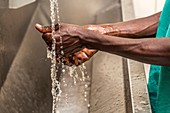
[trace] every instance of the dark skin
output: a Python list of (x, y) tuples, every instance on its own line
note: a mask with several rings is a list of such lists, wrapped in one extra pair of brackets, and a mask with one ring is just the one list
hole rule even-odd
[[(84, 48), (84, 49), (81, 50), (66, 57), (65, 58), (64, 63), (65, 61), (65, 64), (70, 66), (75, 65), (77, 66), (83, 63), (91, 58), (97, 51), (98, 50)], [(35, 26), (37, 30), (38, 30), (42, 33), (43, 33), (42, 37), (45, 41), (48, 46), (51, 47), (52, 40), (51, 39), (51, 33), (52, 31), (50, 26), (46, 26), (42, 27), (43, 26), (36, 26), (38, 25)], [(88, 28), (92, 29), (96, 29), (96, 26), (92, 25), (86, 25), (88, 26), (83, 26), (83, 28), (88, 29)], [(100, 31), (94, 30), (92, 31), (97, 32), (98, 32)], [(58, 57), (57, 60), (59, 60)]]
[[(170, 59), (170, 39), (168, 38), (159, 38), (157, 39), (153, 36), (156, 34), (156, 30), (157, 30), (160, 13), (157, 13), (157, 14), (144, 18), (123, 22), (111, 24), (99, 25), (80, 26), (68, 24), (61, 23), (60, 29), (61, 33), (60, 34), (63, 38), (63, 43), (64, 47), (63, 49), (66, 56), (65, 55), (66, 59), (70, 55), (75, 55), (71, 58), (76, 57), (76, 53), (81, 51), (86, 48), (87, 50), (96, 49), (94, 50), (99, 50), (107, 52), (128, 58), (142, 62), (152, 64), (170, 66), (169, 57)], [(39, 31), (43, 33), (43, 39), (48, 43), (49, 47), (52, 42), (51, 41), (51, 33), (50, 28), (46, 29), (40, 25), (36, 25), (36, 27)], [(58, 29), (58, 25), (56, 28), (56, 33), (59, 35)], [(59, 36), (57, 36), (56, 35), (56, 40), (59, 41)], [(88, 59), (93, 55), (89, 55)], [(80, 64), (85, 61), (82, 61)]]

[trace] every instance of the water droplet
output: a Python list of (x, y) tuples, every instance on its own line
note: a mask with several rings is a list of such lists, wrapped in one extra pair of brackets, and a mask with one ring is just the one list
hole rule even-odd
[(85, 84), (85, 88), (88, 88), (88, 86), (89, 85)]
[(85, 94), (87, 94), (86, 90), (84, 93)]
[(67, 71), (64, 69), (62, 69), (62, 73), (65, 73)]
[(90, 104), (87, 105), (89, 109), (90, 105)]
[(63, 49), (63, 46), (60, 46), (60, 49)]
[(75, 79), (74, 84), (75, 86), (77, 83)]
[(64, 51), (61, 51), (61, 55), (63, 56), (64, 55)]

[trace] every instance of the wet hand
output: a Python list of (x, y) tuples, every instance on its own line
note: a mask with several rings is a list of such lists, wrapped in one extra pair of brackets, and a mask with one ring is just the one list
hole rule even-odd
[[(77, 65), (77, 66), (82, 64), (83, 63), (87, 61), (96, 53), (97, 53), (97, 50), (93, 49), (89, 49), (85, 48), (84, 49), (74, 54), (72, 58), (73, 60), (70, 59), (70, 61), (72, 61), (72, 63), (70, 62), (69, 64), (73, 65), (73, 64)], [(91, 30), (94, 32), (97, 32), (101, 34), (105, 34), (106, 32), (104, 28), (100, 26), (96, 25), (84, 25), (86, 26), (81, 26), (86, 29)]]
[[(97, 51), (98, 50), (95, 50), (85, 48), (84, 49), (78, 48), (82, 50), (78, 50), (80, 51), (76, 50), (79, 52), (74, 53), (74, 50), (73, 52), (72, 50), (73, 54), (71, 54), (66, 57), (65, 58), (65, 64), (68, 65), (79, 65), (90, 59)], [(45, 41), (49, 47), (50, 47), (52, 43), (51, 34), (52, 31), (50, 26), (42, 26), (38, 24), (35, 25), (35, 26), (37, 30), (41, 32), (42, 33), (44, 34), (42, 36)], [(83, 28), (92, 30), (96, 32), (97, 32), (97, 28), (96, 30), (97, 25), (95, 28), (95, 25), (85, 25), (87, 26), (83, 26)], [(59, 26), (56, 26), (56, 30), (58, 29), (57, 27)], [(72, 41), (74, 41), (73, 39)], [(68, 46), (67, 44), (66, 46)]]
[(78, 66), (87, 61), (98, 51), (94, 50), (85, 48), (80, 51), (69, 56), (70, 57), (65, 57), (64, 62), (64, 64), (70, 66), (74, 65)]
[[(56, 25), (55, 37), (56, 43), (56, 50), (57, 54), (60, 54), (61, 51), (65, 52), (64, 53), (64, 57), (68, 57), (68, 56), (81, 50), (86, 47), (84, 46), (86, 45), (83, 45), (82, 41), (80, 41), (81, 39), (79, 33), (77, 31), (85, 30), (79, 26), (75, 25), (65, 24), (60, 24), (60, 28), (59, 30), (59, 25)], [(42, 37), (50, 48), (51, 48), (51, 46), (53, 42), (51, 30), (51, 27), (43, 27), (37, 24), (36, 26), (37, 30), (38, 30), (43, 33)], [(62, 43), (60, 42), (61, 38), (59, 37), (62, 37)], [(63, 46), (62, 47), (62, 48), (59, 47)]]

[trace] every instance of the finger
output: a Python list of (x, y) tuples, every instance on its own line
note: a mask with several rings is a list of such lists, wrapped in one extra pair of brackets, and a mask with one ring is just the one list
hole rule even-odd
[(52, 40), (51, 33), (46, 33), (42, 35), (42, 37), (48, 46), (50, 46), (52, 44)]
[[(52, 30), (51, 26), (43, 26), (39, 24), (36, 24), (35, 27), (39, 32), (44, 33), (51, 33), (52, 31)], [(58, 30), (59, 26), (57, 23), (55, 26), (55, 30)]]
[(83, 47), (80, 45), (75, 45), (73, 48), (69, 47), (64, 50), (65, 55), (64, 53), (64, 55), (67, 57), (72, 54), (74, 54), (81, 50), (82, 50)]
[[(78, 40), (76, 40), (76, 41), (68, 43), (69, 42), (66, 42), (62, 44), (63, 48), (62, 50), (64, 51), (66, 57), (67, 57), (71, 54), (79, 51), (82, 49), (82, 45), (80, 45)], [(76, 50), (76, 51), (74, 50), (75, 48)], [(78, 49), (79, 50), (77, 50), (77, 49)]]
[(71, 65), (75, 65), (74, 56), (75, 55), (70, 55), (68, 58)]
[(43, 26), (39, 24), (36, 24), (35, 27), (39, 32), (43, 33), (52, 32), (51, 27), (49, 26)]
[(89, 60), (89, 58), (86, 53), (85, 53), (81, 51), (78, 55), (75, 56), (78, 58), (78, 62), (81, 63), (85, 62), (85, 61)]
[(73, 64), (73, 62), (72, 64), (69, 58), (65, 58), (64, 60), (64, 64), (70, 66), (74, 65)]
[(80, 51), (81, 52), (76, 53), (74, 58), (75, 64), (76, 66), (80, 65), (86, 61), (90, 59), (89, 58), (84, 52)]
[(78, 58), (77, 57), (73, 57), (73, 59), (74, 63), (77, 67), (79, 63), (78, 62)]
[(80, 59), (87, 59), (89, 57), (82, 51), (78, 51), (80, 52), (75, 53), (76, 57)]
[(82, 51), (89, 57), (93, 56), (97, 51), (98, 50), (84, 48)]

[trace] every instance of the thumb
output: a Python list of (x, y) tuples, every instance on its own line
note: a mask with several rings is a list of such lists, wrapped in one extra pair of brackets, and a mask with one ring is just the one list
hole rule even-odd
[(36, 24), (35, 27), (39, 32), (44, 33), (51, 33), (52, 31), (51, 27), (49, 26), (43, 26), (39, 24)]

